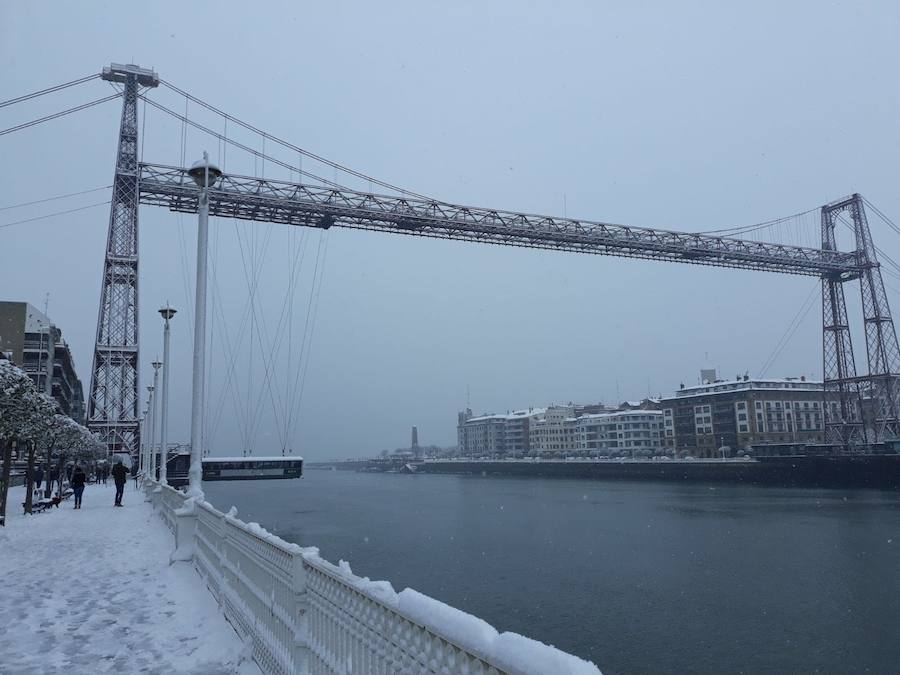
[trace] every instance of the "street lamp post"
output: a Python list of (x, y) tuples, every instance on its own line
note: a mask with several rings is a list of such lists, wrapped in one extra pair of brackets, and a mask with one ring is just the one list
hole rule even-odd
[(203, 160), (196, 162), (187, 172), (200, 188), (198, 204), (198, 225), (195, 312), (194, 347), (192, 389), (191, 447), (188, 496), (202, 498), (202, 421), (204, 402), (206, 319), (208, 224), (209, 210), (209, 188), (213, 186), (221, 175), (221, 171), (209, 162), (208, 154), (204, 152)]
[(153, 400), (154, 386), (147, 386), (148, 396), (148, 400), (147, 404), (148, 408), (147, 418), (147, 439), (148, 465), (150, 478), (155, 480), (155, 459), (152, 444), (153, 416)]
[(167, 413), (168, 407), (170, 347), (170, 320), (176, 314), (176, 310), (167, 306), (159, 311), (164, 320), (164, 354), (162, 382), (160, 440), (161, 452), (160, 483), (167, 486)]
[(155, 468), (156, 466), (156, 431), (158, 416), (158, 395), (159, 389), (158, 385), (159, 369), (162, 365), (158, 360), (151, 363), (154, 369), (154, 373), (152, 397), (152, 416), (150, 437), (151, 443), (151, 462), (154, 466), (153, 479), (157, 480)]
[(139, 474), (145, 474), (147, 470), (146, 455), (146, 442), (145, 435), (143, 431), (146, 426), (146, 412), (141, 418), (141, 425), (139, 461)]
[(150, 401), (148, 396), (146, 408), (142, 416), (141, 451), (141, 465), (145, 480), (149, 477), (150, 465), (149, 463), (150, 457), (148, 446), (148, 440), (147, 436), (150, 411)]
[[(159, 411), (159, 403), (156, 402), (159, 400), (159, 370), (163, 365), (159, 361), (155, 361), (149, 365), (153, 366), (153, 422), (150, 428), (150, 452), (153, 453), (154, 463), (156, 460), (156, 428), (159, 424), (159, 417), (157, 414)], [(153, 474), (153, 480), (156, 480), (156, 471)]]

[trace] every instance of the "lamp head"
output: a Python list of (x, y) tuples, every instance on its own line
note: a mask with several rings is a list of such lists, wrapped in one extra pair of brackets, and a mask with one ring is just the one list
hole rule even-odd
[(206, 153), (204, 153), (204, 158), (195, 162), (187, 172), (199, 187), (213, 187), (222, 174), (222, 171), (208, 160)]

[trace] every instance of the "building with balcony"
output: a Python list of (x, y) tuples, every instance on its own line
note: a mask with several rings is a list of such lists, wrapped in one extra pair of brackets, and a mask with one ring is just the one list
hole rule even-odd
[(653, 409), (658, 402), (648, 401), (611, 406), (601, 404), (581, 405), (570, 404), (527, 409), (501, 414), (473, 416), (470, 410), (458, 414), (458, 446), (461, 454), (468, 456), (515, 457), (523, 456), (554, 457), (579, 456), (640, 456), (656, 454), (664, 447), (663, 416), (661, 411)]
[(544, 408), (530, 409), (514, 411), (504, 414), (489, 414), (474, 416), (470, 409), (458, 414), (458, 447), (460, 454), (467, 456), (519, 456), (529, 453), (531, 445), (531, 426), (546, 413)]
[(570, 405), (552, 406), (545, 409), (544, 413), (538, 417), (530, 427), (530, 454), (542, 455), (553, 454), (567, 454), (575, 449), (575, 406)]
[(731, 453), (764, 451), (766, 446), (781, 446), (793, 444), (817, 444), (825, 442), (824, 421), (824, 391), (822, 382), (799, 377), (768, 379), (744, 377), (731, 380), (712, 380), (696, 386), (682, 387), (674, 395), (661, 401), (665, 446), (677, 453), (701, 457), (720, 456), (723, 447)]
[(582, 415), (574, 420), (576, 450), (582, 455), (595, 456), (647, 456), (657, 454), (664, 447), (663, 412), (654, 410), (631, 409), (614, 412)]
[(29, 303), (0, 301), (0, 351), (30, 376), (39, 390), (52, 396), (59, 404), (61, 413), (83, 424), (85, 419), (85, 407), (83, 386), (75, 371), (73, 356), (69, 347), (62, 337), (62, 331), (43, 313)]

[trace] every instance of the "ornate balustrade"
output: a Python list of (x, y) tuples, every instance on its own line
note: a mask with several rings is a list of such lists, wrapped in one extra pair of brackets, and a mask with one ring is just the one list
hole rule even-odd
[(147, 481), (145, 488), (149, 498), (175, 536), (178, 547), (172, 559), (190, 559), (240, 637), (252, 646), (253, 658), (266, 675), (314, 674), (325, 675), (377, 674), (492, 675), (528, 673), (600, 675), (596, 666), (549, 646), (512, 633), (498, 633), (490, 624), (409, 589), (396, 593), (389, 583), (355, 576), (346, 562), (333, 565), (320, 557), (316, 548), (303, 548), (280, 539), (254, 523), (245, 523), (237, 518), (235, 509), (223, 514), (208, 503), (191, 499), (170, 487)]

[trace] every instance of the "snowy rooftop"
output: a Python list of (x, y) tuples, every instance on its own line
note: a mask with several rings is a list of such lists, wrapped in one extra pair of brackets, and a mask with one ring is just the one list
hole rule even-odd
[(126, 489), (123, 508), (113, 508), (114, 486), (90, 485), (85, 490), (82, 509), (75, 513), (71, 498), (59, 508), (31, 516), (21, 516), (24, 487), (10, 488), (8, 526), (0, 529), (0, 607), (0, 669), (5, 673), (86, 673), (90, 672), (219, 673), (262, 675), (192, 566), (182, 563), (168, 564), (173, 545), (171, 534), (130, 482)]
[(52, 320), (45, 314), (32, 305), (26, 303), (25, 333), (35, 333), (46, 332), (52, 324)]
[(498, 421), (520, 419), (526, 417), (536, 416), (545, 414), (547, 408), (534, 408), (519, 410), (504, 414), (484, 414), (471, 418), (466, 422), (477, 422), (491, 420), (500, 420)]
[(301, 456), (297, 455), (261, 456), (251, 455), (238, 457), (234, 456), (208, 456), (203, 458), (203, 462), (235, 462), (258, 461), (263, 462), (292, 461), (303, 460)]
[(576, 419), (592, 419), (615, 418), (627, 416), (638, 416), (653, 415), (662, 416), (662, 411), (646, 410), (636, 409), (638, 410), (626, 410), (614, 412), (585, 414)]
[(676, 397), (688, 396), (743, 389), (766, 389), (820, 391), (824, 388), (821, 381), (797, 378), (751, 379), (725, 380), (682, 388), (675, 393)]

